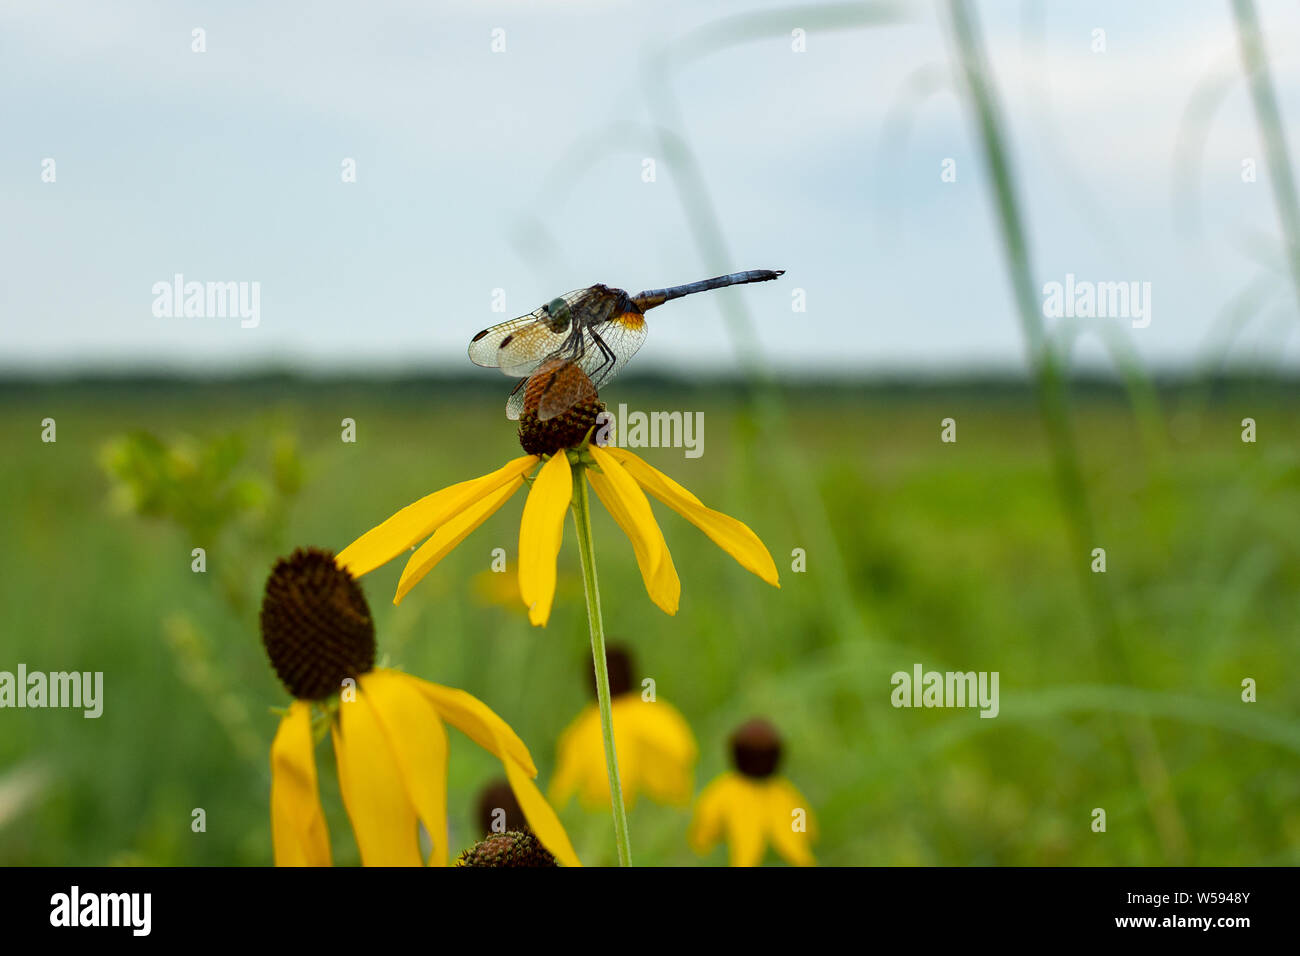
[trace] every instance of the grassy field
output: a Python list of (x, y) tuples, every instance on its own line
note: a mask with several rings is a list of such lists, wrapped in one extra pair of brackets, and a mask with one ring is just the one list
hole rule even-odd
[[(640, 670), (689, 720), (702, 746), (697, 789), (726, 767), (725, 735), (749, 715), (767, 715), (786, 735), (786, 773), (807, 795), (820, 821), (822, 864), (1292, 864), (1300, 862), (1300, 641), (1300, 420), (1293, 386), (1168, 390), (1139, 418), (1116, 390), (1076, 394), (1074, 408), (1085, 478), (1107, 564), (1103, 593), (1117, 621), (1113, 640), (1098, 631), (1085, 596), (1091, 555), (1071, 545), (1033, 396), (1014, 388), (792, 390), (783, 396), (785, 428), (760, 425), (738, 394), (628, 386), (605, 397), (635, 407), (704, 411), (704, 456), (653, 448), (641, 453), (713, 506), (744, 520), (764, 539), (782, 572), (779, 592), (748, 575), (677, 514), (655, 507), (684, 586), (679, 614), (668, 618), (648, 602), (627, 540), (598, 508), (595, 539), (609, 637), (635, 648)], [(0, 393), (0, 537), (7, 547), (0, 575), (0, 669), (103, 671), (106, 703), (97, 721), (68, 710), (0, 710), (0, 864), (269, 864), (267, 752), (285, 696), (264, 658), (255, 621), (261, 585), (275, 556), (304, 544), (337, 548), (423, 493), (486, 472), (520, 453), (497, 393), (426, 385), (269, 383), (252, 386), (11, 387)], [(572, 527), (567, 525), (556, 608), (547, 629), (533, 629), (488, 569), (493, 547), (514, 555), (522, 497), (514, 499), (394, 608), (398, 561), (364, 579), (387, 660), (413, 674), (470, 691), (501, 713), (529, 744), (545, 780), (554, 767), (556, 737), (588, 699), (590, 659)], [(190, 449), (211, 473), (193, 485), (185, 522), (132, 514), (104, 468), (117, 438), (140, 430)], [(988, 721), (972, 710), (892, 708), (890, 674), (924, 668), (1000, 672), (1001, 715)], [(639, 802), (631, 814), (633, 858), (640, 864), (697, 864), (684, 839), (689, 811)], [(454, 849), (472, 843), (475, 794), (500, 765), (453, 732), (449, 802)], [(586, 863), (613, 861), (612, 823), (573, 804), (560, 813)], [(317, 753), (337, 863), (357, 862), (326, 743)], [(191, 548), (207, 549), (207, 574), (191, 572)], [(957, 442), (940, 442), (940, 420), (956, 419)], [(1258, 442), (1241, 442), (1242, 418), (1257, 420)], [(357, 442), (340, 441), (341, 419), (356, 420)], [(57, 443), (40, 441), (45, 417), (57, 420)], [(1258, 702), (1241, 701), (1243, 678), (1258, 682)], [(807, 550), (807, 572), (790, 571), (794, 548)], [(193, 809), (206, 811), (206, 832), (191, 832)], [(1091, 830), (1096, 807), (1107, 811), (1106, 833)]]

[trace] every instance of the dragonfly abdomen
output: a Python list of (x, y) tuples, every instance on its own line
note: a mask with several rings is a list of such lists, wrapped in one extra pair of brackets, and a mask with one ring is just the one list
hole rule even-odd
[(632, 298), (633, 303), (642, 311), (655, 307), (673, 299), (691, 294), (734, 285), (773, 280), (782, 275), (785, 270), (750, 270), (725, 275), (673, 287), (642, 291)]

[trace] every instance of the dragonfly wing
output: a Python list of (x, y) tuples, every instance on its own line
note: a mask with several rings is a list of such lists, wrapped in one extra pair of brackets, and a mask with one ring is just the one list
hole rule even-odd
[(638, 312), (629, 312), (611, 317), (608, 321), (586, 330), (588, 341), (580, 364), (597, 388), (609, 383), (637, 352), (645, 341), (647, 328), (644, 315)]
[(518, 386), (511, 392), (506, 405), (506, 414), (508, 419), (512, 421), (518, 421), (522, 415), (524, 403), (526, 384), (522, 379)]
[(570, 336), (567, 331), (554, 332), (546, 319), (544, 310), (538, 309), (532, 313), (500, 323), (482, 331), (473, 337), (467, 350), (470, 360), (481, 367), (499, 368), (506, 374), (515, 377), (526, 376), (545, 360), (564, 346)]

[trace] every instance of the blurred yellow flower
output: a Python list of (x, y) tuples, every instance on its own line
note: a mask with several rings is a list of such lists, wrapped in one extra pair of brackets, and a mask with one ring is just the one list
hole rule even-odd
[(470, 591), (477, 604), (487, 607), (497, 606), (506, 608), (515, 612), (519, 611), (520, 598), (517, 575), (489, 570), (484, 570), (471, 577)]
[(730, 865), (734, 867), (756, 866), (762, 862), (769, 841), (780, 856), (795, 865), (804, 866), (816, 864), (809, 845), (816, 839), (815, 820), (802, 794), (788, 780), (776, 775), (781, 753), (781, 741), (772, 725), (764, 720), (751, 720), (731, 736), (732, 757), (736, 770), (724, 773), (709, 784), (698, 798), (688, 836), (692, 848), (703, 856), (724, 836), (729, 848)]
[(448, 864), (447, 787), (448, 742), (443, 720), (452, 724), (501, 761), (510, 786), (533, 832), (562, 864), (581, 865), (560, 822), (532, 779), (537, 772), (526, 746), (503, 720), (473, 695), (391, 670), (374, 668), (374, 632), (369, 608), (358, 585), (327, 551), (301, 549), (277, 563), (268, 580), (261, 612), (262, 637), (271, 663), (294, 700), (283, 717), (271, 749), (271, 815), (275, 861), (278, 866), (326, 866), (331, 864), (330, 842), (318, 791), (314, 753), (313, 710), (330, 713), (334, 695), (340, 695), (330, 725), (342, 796), (365, 866), (420, 866), (419, 823), (432, 840), (429, 865)]
[[(744, 523), (707, 507), (690, 492), (628, 450), (594, 445), (589, 440), (599, 405), (593, 401), (572, 414), (576, 420), (559, 424), (553, 419), (531, 432), (520, 427), (525, 447), (547, 451), (516, 458), (492, 473), (444, 488), (404, 508), (348, 545), (338, 556), (339, 563), (358, 578), (424, 541), (406, 563), (394, 599), (395, 604), (454, 548), (524, 486), (536, 466), (520, 523), (518, 583), (520, 595), (534, 625), (546, 625), (555, 594), (556, 562), (562, 539), (564, 516), (574, 496), (573, 466), (586, 474), (598, 496), (633, 545), (634, 553), (650, 599), (668, 614), (677, 613), (681, 585), (667, 547), (644, 492), (648, 492), (694, 524), (742, 566), (773, 586), (780, 587), (775, 562), (759, 538)], [(545, 444), (537, 445), (538, 431), (544, 431)]]
[[(469, 583), (469, 595), (479, 607), (503, 608), (511, 613), (527, 613), (521, 602), (516, 569), (502, 571), (486, 569), (471, 576)], [(582, 588), (581, 579), (573, 574), (557, 573), (556, 595), (558, 599), (579, 596)]]
[[(646, 701), (634, 689), (630, 654), (613, 646), (607, 652), (617, 757), (625, 802), (631, 807), (642, 790), (655, 802), (684, 806), (691, 798), (698, 747), (689, 726), (678, 710), (662, 700)], [(581, 804), (588, 809), (609, 808), (610, 796), (598, 705), (590, 703), (561, 735), (558, 745), (558, 765), (548, 793), (552, 803), (562, 807), (577, 792)]]

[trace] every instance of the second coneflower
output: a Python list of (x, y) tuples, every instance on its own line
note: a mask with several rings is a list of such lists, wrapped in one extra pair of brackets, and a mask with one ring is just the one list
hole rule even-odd
[[(690, 801), (698, 749), (693, 733), (682, 714), (666, 700), (648, 699), (637, 691), (632, 655), (622, 647), (610, 647), (607, 656), (618, 764), (627, 805), (632, 805), (641, 791), (658, 803), (681, 805)], [(557, 745), (557, 764), (547, 796), (560, 808), (576, 793), (582, 805), (589, 810), (610, 805), (610, 792), (601, 753), (602, 745), (599, 708), (595, 702), (586, 706), (564, 731)]]
[(273, 668), (294, 699), (285, 713), (271, 748), (271, 818), (276, 865), (330, 865), (330, 842), (317, 788), (314, 722), (328, 723), (337, 762), (339, 785), (364, 865), (420, 865), (419, 823), (433, 842), (428, 862), (445, 866), (448, 856), (446, 809), (448, 742), (443, 720), (452, 724), (502, 762), (511, 789), (531, 829), (562, 864), (580, 865), (560, 822), (532, 780), (537, 771), (523, 742), (499, 716), (469, 693), (375, 666), (374, 629), (368, 605), (358, 585), (327, 551), (302, 549), (277, 563), (268, 579), (261, 611), (262, 640)]
[[(588, 481), (630, 542), (650, 599), (669, 615), (677, 612), (681, 585), (668, 548), (646, 498), (646, 491), (694, 524), (741, 565), (771, 585), (780, 587), (775, 563), (760, 539), (742, 522), (705, 506), (695, 495), (629, 451), (591, 441), (604, 408), (588, 375), (571, 360), (553, 360), (540, 367), (527, 382), (518, 436), (525, 454), (490, 474), (439, 490), (404, 508), (347, 546), (339, 555), (340, 564), (359, 577), (423, 542), (408, 560), (397, 586), (395, 604), (452, 550), (526, 484), (535, 469), (521, 519), (518, 550), (520, 595), (534, 625), (546, 625), (552, 609), (565, 512), (572, 511), (584, 580), (603, 739), (620, 864), (630, 865), (626, 816), (618, 771), (591, 523)], [(538, 411), (542, 396), (566, 395), (563, 413), (543, 418)]]
[(770, 722), (755, 718), (745, 723), (734, 732), (729, 740), (734, 771), (722, 774), (707, 786), (698, 799), (688, 838), (693, 848), (703, 856), (724, 836), (728, 844), (731, 867), (751, 867), (761, 863), (769, 843), (790, 863), (801, 866), (813, 865), (815, 861), (809, 845), (817, 837), (815, 820), (805, 798), (793, 784), (778, 774), (782, 753), (781, 737)]

